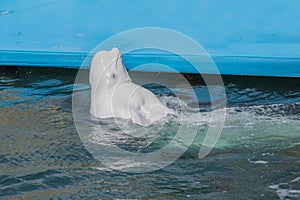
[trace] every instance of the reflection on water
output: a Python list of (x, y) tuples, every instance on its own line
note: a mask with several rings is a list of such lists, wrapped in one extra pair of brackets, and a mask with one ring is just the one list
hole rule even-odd
[[(224, 129), (215, 149), (204, 159), (197, 159), (198, 150), (209, 122), (210, 100), (207, 88), (201, 84), (201, 80), (195, 81), (196, 77), (185, 75), (192, 83), (198, 99), (191, 98), (191, 89), (179, 83), (173, 86), (188, 104), (181, 104), (162, 87), (148, 85), (165, 103), (185, 113), (183, 120), (185, 127), (191, 127), (200, 121), (201, 125), (193, 144), (179, 160), (167, 167), (151, 173), (129, 174), (109, 169), (98, 161), (88, 152), (78, 136), (74, 123), (72, 114), (71, 97), (76, 70), (20, 68), (17, 72), (13, 70), (5, 72), (0, 79), (0, 198), (39, 198), (86, 198), (105, 199), (109, 198), (182, 199), (272, 199), (276, 198), (287, 199), (300, 199), (300, 96), (299, 79), (290, 80), (261, 78), (226, 77), (225, 81), (228, 100), (228, 114)], [(98, 122), (88, 118), (81, 122), (90, 127), (101, 126), (122, 148), (132, 151), (152, 151), (164, 145), (173, 137), (172, 130), (176, 130), (176, 117), (164, 123), (169, 134), (153, 135), (146, 132), (140, 140), (133, 139), (131, 131), (141, 128), (129, 122), (120, 120), (123, 131), (110, 119)], [(74, 86), (82, 98), (82, 109), (88, 108), (89, 87), (84, 79), (82, 84)], [(196, 103), (201, 106), (200, 113), (192, 108)], [(137, 73), (132, 76), (137, 80), (144, 75)], [(153, 130), (162, 125), (153, 125)], [(172, 76), (167, 79), (172, 81)]]

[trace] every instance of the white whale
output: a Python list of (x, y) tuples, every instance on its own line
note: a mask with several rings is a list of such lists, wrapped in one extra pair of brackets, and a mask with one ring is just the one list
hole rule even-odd
[(121, 52), (116, 48), (114, 48), (110, 51), (100, 51), (96, 53), (92, 60), (89, 77), (89, 82), (91, 86), (91, 101), (90, 114), (97, 118), (125, 118), (132, 119), (133, 122), (142, 126), (147, 126), (165, 117), (169, 114), (173, 114), (174, 112), (161, 103), (159, 99), (150, 91), (132, 82), (131, 78), (130, 78), (122, 61)]

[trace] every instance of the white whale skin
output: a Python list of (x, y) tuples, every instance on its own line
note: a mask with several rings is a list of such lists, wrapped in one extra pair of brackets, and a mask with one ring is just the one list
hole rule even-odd
[(132, 122), (144, 126), (148, 126), (157, 121), (165, 117), (169, 114), (174, 114), (174, 112), (161, 103), (159, 99), (150, 91), (132, 82), (131, 78), (130, 78), (122, 61), (122, 57), (120, 52), (116, 47), (109, 51), (100, 51), (94, 55), (91, 65), (89, 77), (89, 81), (91, 86), (91, 101), (90, 114), (97, 118), (123, 118), (132, 119)]

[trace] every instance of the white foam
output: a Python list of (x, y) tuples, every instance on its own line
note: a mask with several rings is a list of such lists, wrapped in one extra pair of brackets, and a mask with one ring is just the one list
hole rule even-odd
[(298, 177), (296, 178), (289, 182), (292, 183), (300, 181), (300, 177)]
[(265, 156), (273, 156), (274, 154), (275, 153), (270, 153), (266, 152), (268, 153), (263, 153), (260, 155)]
[(252, 162), (255, 164), (267, 164), (268, 162), (267, 161), (259, 160), (257, 161)]
[(249, 157), (248, 161), (251, 163), (256, 164), (267, 164), (268, 162), (263, 160), (251, 161)]
[(283, 200), (284, 199), (288, 198), (289, 197), (300, 197), (300, 195), (297, 194), (300, 194), (300, 190), (283, 189), (278, 189), (276, 192), (279, 198)]
[(287, 183), (281, 183), (269, 186), (269, 188), (276, 190), (276, 192), (279, 198), (283, 200), (284, 199), (296, 197), (300, 197), (300, 190), (294, 189), (289, 189), (281, 188), (281, 186), (285, 186), (285, 187), (289, 185), (289, 183), (292, 183), (300, 181), (300, 177), (298, 177), (294, 179)]

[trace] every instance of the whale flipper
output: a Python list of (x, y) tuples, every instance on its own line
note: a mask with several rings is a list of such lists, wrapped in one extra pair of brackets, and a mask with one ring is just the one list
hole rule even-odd
[(142, 109), (133, 109), (132, 108), (131, 113), (132, 122), (139, 125), (143, 126), (147, 126), (151, 125), (152, 121), (151, 120)]

